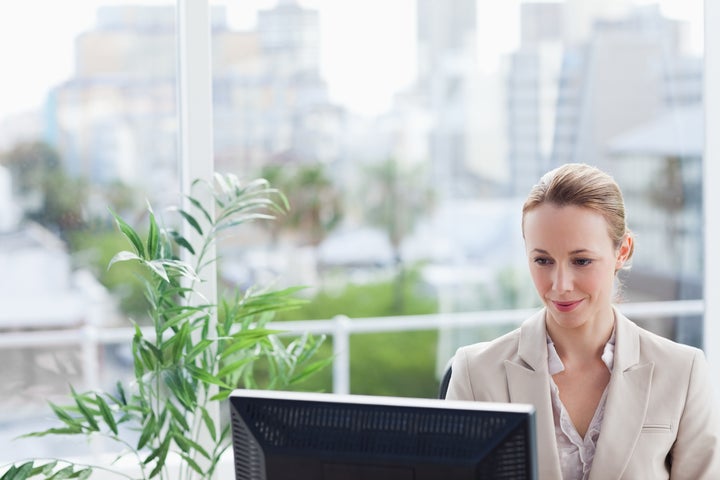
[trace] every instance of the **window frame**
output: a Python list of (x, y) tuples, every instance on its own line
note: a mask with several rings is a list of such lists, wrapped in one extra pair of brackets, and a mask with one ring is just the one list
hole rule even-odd
[[(212, 179), (214, 168), (212, 138), (212, 74), (210, 52), (210, 3), (204, 0), (177, 0), (178, 24), (178, 103), (179, 141), (183, 192), (187, 193), (191, 179), (198, 178)], [(711, 133), (720, 129), (720, 71), (720, 31), (713, 26), (720, 23), (720, 3), (710, 0), (704, 0), (704, 93), (705, 135), (703, 170), (704, 253), (705, 258), (703, 300), (705, 305), (703, 327), (704, 351), (710, 363), (711, 376), (714, 380), (716, 391), (720, 391), (720, 324), (716, 323), (720, 315), (720, 297), (708, 293), (720, 291), (720, 272), (711, 267), (720, 265), (720, 250), (711, 246), (720, 245), (720, 189), (708, 187), (720, 184), (720, 137)], [(216, 280), (213, 269), (212, 275), (204, 285), (209, 298), (216, 298)]]
[(713, 267), (720, 266), (720, 250), (715, 246), (720, 245), (720, 189), (710, 187), (720, 184), (720, 138), (714, 134), (720, 126), (720, 89), (717, 84), (720, 80), (720, 32), (716, 27), (720, 21), (720, 4), (713, 0), (704, 0), (704, 83), (703, 87), (705, 120), (704, 131), (705, 142), (703, 164), (704, 256), (704, 281), (703, 298), (705, 306), (703, 327), (704, 351), (710, 363), (711, 373), (716, 392), (720, 394), (720, 326), (717, 321), (720, 316), (720, 298), (712, 293), (720, 292), (720, 272)]

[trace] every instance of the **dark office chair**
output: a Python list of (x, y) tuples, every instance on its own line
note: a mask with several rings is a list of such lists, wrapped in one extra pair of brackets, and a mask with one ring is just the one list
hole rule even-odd
[(452, 362), (453, 358), (451, 358), (446, 365), (445, 369), (440, 382), (439, 388), (438, 399), (445, 399), (446, 397), (447, 391), (452, 373)]

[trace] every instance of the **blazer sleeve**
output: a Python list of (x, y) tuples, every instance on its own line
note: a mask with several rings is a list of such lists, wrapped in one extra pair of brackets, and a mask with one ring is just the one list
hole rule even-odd
[(671, 455), (670, 478), (676, 480), (702, 480), (720, 479), (720, 415), (718, 411), (720, 405), (714, 395), (707, 362), (701, 350), (696, 350), (692, 364), (687, 392), (685, 407), (679, 421), (677, 437)]
[(472, 390), (471, 382), (469, 372), (468, 359), (466, 347), (462, 347), (457, 350), (452, 363), (452, 372), (446, 396), (447, 400), (475, 400)]

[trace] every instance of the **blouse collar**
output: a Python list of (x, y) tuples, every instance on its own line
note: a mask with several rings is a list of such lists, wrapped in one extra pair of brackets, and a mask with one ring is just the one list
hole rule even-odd
[[(548, 356), (548, 368), (550, 376), (561, 372), (565, 369), (564, 365), (559, 356), (552, 340), (546, 331), (546, 336)], [(601, 358), (611, 373), (614, 363), (615, 339), (616, 334), (614, 325), (611, 336), (605, 345), (601, 357)]]

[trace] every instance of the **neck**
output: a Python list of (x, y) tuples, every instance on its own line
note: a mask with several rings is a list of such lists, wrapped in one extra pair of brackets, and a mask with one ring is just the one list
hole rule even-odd
[(602, 354), (605, 345), (610, 338), (614, 325), (614, 312), (611, 307), (609, 312), (601, 315), (577, 328), (562, 328), (552, 322), (546, 322), (546, 327), (558, 353), (563, 361), (570, 359), (581, 360), (590, 360), (598, 358)]

